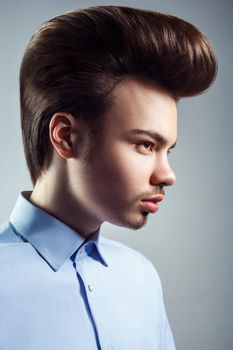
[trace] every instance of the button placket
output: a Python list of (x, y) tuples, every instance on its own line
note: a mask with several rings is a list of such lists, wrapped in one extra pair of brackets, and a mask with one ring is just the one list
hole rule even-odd
[(87, 256), (87, 252), (86, 251), (85, 246), (81, 246), (83, 247), (79, 248), (78, 252), (77, 250), (76, 260), (79, 261), (86, 257)]

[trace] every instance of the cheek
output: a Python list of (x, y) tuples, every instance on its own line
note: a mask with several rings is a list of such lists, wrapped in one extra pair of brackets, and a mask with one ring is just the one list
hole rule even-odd
[(143, 187), (147, 187), (146, 181), (150, 172), (149, 168), (149, 164), (148, 159), (146, 163), (145, 157), (139, 154), (133, 150), (122, 147), (112, 152), (104, 162), (102, 177), (109, 186), (116, 192), (120, 192), (125, 191), (125, 195), (131, 191), (137, 193), (145, 189)]

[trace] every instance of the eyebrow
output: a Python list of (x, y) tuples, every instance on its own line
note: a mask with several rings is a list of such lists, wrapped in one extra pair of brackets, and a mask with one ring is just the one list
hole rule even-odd
[[(149, 136), (155, 140), (155, 141), (163, 146), (167, 144), (168, 144), (168, 140), (163, 136), (160, 134), (156, 132), (152, 132), (147, 130), (139, 129), (133, 129), (127, 134), (138, 135), (145, 135)], [(169, 148), (170, 150), (176, 146), (176, 142)]]

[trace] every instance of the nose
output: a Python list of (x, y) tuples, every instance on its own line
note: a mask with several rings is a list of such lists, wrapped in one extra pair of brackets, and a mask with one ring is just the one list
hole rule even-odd
[(169, 163), (167, 158), (166, 158), (157, 163), (153, 170), (151, 177), (151, 184), (154, 185), (163, 187), (164, 186), (170, 186), (174, 184), (176, 180), (176, 176)]

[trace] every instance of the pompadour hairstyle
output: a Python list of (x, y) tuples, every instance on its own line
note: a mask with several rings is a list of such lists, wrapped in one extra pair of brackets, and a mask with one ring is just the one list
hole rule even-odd
[(180, 98), (200, 94), (208, 88), (215, 78), (217, 70), (217, 61), (212, 47), (205, 36), (193, 25), (183, 20), (173, 16), (151, 11), (119, 6), (98, 6), (85, 9), (79, 9), (56, 17), (42, 24), (30, 41), (27, 47), (21, 65), (20, 78), (21, 125), (26, 159), (33, 185), (48, 167), (52, 148), (49, 136), (49, 123), (55, 112), (65, 112), (70, 113), (91, 128), (96, 123), (101, 123), (101, 117), (106, 111), (111, 100), (111, 92), (118, 83), (128, 76), (141, 77), (162, 87), (175, 97)]

